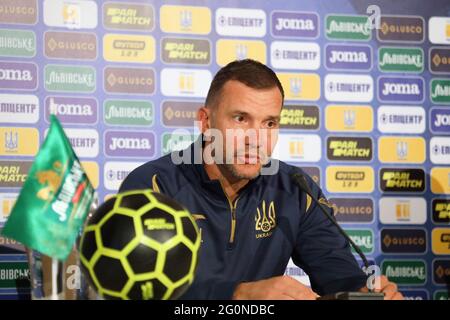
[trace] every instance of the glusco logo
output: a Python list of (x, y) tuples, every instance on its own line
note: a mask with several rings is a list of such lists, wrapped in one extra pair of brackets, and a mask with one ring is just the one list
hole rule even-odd
[(427, 249), (427, 243), (426, 230), (422, 229), (387, 228), (383, 228), (381, 231), (380, 242), (381, 240), (381, 248), (382, 252), (387, 254), (394, 253), (398, 254), (405, 253), (425, 253)]
[(329, 200), (332, 204), (335, 218), (340, 222), (345, 223), (368, 223), (373, 221), (374, 215), (374, 207), (373, 200), (369, 198), (330, 198)]

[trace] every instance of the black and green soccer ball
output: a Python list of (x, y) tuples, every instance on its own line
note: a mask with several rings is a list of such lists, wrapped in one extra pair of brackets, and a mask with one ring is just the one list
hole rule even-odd
[(120, 299), (145, 300), (176, 299), (182, 295), (193, 282), (198, 259), (198, 253), (200, 245), (200, 236), (198, 228), (193, 218), (189, 212), (174, 200), (164, 195), (147, 190), (138, 190), (118, 194), (104, 202), (88, 220), (82, 234), (79, 248), (82, 271), (90, 284), (99, 295), (105, 299)]

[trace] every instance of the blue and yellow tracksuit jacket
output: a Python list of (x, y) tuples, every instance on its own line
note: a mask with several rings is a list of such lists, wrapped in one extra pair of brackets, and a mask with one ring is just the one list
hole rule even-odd
[[(210, 180), (202, 164), (173, 164), (170, 154), (153, 161), (147, 162), (130, 173), (121, 185), (120, 192), (138, 189), (152, 189), (172, 197), (187, 208), (194, 216), (201, 231), (202, 241), (195, 281), (181, 299), (230, 299), (237, 284), (242, 282), (255, 281), (283, 275), (290, 258), (308, 274), (313, 290), (321, 295), (342, 291), (354, 291), (365, 286), (367, 277), (360, 268), (350, 249), (349, 244), (311, 199), (292, 182), (291, 174), (302, 170), (279, 161), (279, 172), (274, 175), (262, 175), (251, 181), (240, 191), (238, 196), (233, 202), (228, 199), (218, 180)], [(305, 175), (316, 198), (325, 198), (317, 184)], [(190, 152), (192, 161), (194, 156), (194, 144), (201, 143), (201, 137), (187, 149), (181, 152)]]

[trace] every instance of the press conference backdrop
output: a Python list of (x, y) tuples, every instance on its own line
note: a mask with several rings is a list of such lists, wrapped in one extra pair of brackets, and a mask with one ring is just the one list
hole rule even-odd
[[(319, 1), (315, 0), (253, 1), (162, 1), (0, 0), (0, 230), (6, 221), (49, 124), (49, 114), (57, 114), (102, 201), (116, 192), (122, 180), (135, 166), (191, 144), (196, 134), (193, 128), (197, 108), (202, 105), (212, 77), (220, 67), (235, 59), (252, 58), (267, 64), (276, 71), (285, 89), (286, 99), (281, 121), (281, 132), (275, 154), (280, 159), (303, 168), (319, 183), (335, 207), (336, 217), (369, 258), (398, 285), (405, 296), (414, 299), (448, 299), (450, 272), (450, 20), (450, 3), (445, 0), (370, 1), (358, 0)], [(27, 263), (20, 244), (0, 237), (0, 299), (29, 298)], [(307, 282), (303, 272), (291, 263), (285, 273)]]

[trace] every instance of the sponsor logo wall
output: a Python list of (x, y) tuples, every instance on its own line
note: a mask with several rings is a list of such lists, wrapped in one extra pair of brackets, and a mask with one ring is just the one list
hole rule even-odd
[[(397, 284), (408, 299), (447, 299), (450, 277), (450, 49), (450, 19), (443, 14), (450, 11), (449, 2), (411, 0), (408, 7), (382, 3), (380, 20), (366, 14), (365, 9), (377, 1), (361, 1), (356, 8), (351, 0), (339, 0), (325, 6), (323, 1), (248, 2), (151, 0), (113, 1), (74, 0), (0, 0), (0, 230), (7, 219), (40, 144), (45, 137), (51, 113), (57, 115), (101, 199), (114, 194), (127, 174), (142, 163), (188, 146), (199, 133), (193, 128), (197, 110), (203, 103), (213, 76), (220, 67), (235, 59), (253, 58), (269, 65), (279, 76), (285, 91), (285, 105), (281, 115), (281, 131), (275, 153), (277, 158), (305, 169), (321, 187), (333, 206), (337, 219), (356, 243)], [(0, 237), (0, 300), (28, 297), (27, 267), (23, 246)], [(306, 283), (304, 272), (290, 263), (286, 272)]]

